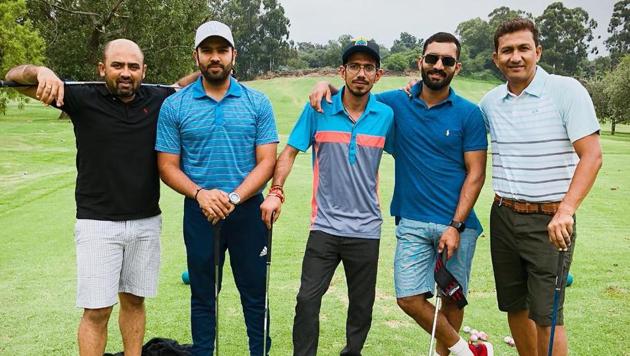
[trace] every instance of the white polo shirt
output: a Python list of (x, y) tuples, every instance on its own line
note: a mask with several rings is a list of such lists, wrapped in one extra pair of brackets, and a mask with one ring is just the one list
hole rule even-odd
[(486, 94), (479, 104), (491, 136), (492, 160), (492, 178), (494, 191), (501, 197), (534, 202), (552, 202), (562, 200), (567, 191), (579, 159), (571, 143), (600, 130), (591, 98), (585, 88), (575, 79), (557, 75), (551, 75), (538, 65), (533, 82), (518, 96), (508, 91), (507, 83), (495, 88)]

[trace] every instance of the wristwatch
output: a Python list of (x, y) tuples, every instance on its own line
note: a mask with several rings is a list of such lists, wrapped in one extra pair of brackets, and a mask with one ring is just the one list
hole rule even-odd
[(466, 227), (464, 222), (457, 221), (455, 220), (451, 220), (449, 224), (449, 226), (453, 227), (460, 233), (464, 231)]
[(234, 191), (234, 192), (229, 193), (228, 196), (230, 203), (237, 205), (240, 203), (241, 199), (239, 194)]

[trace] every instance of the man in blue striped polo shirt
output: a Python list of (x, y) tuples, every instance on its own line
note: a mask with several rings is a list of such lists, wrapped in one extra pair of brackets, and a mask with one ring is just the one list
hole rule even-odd
[(294, 355), (317, 355), (321, 299), (328, 288), (338, 263), (343, 262), (348, 284), (349, 301), (346, 328), (346, 344), (340, 355), (360, 355), (371, 324), (378, 262), (379, 242), (382, 220), (378, 195), (378, 170), (383, 150), (390, 152), (393, 148), (393, 114), (390, 108), (376, 100), (369, 90), (381, 77), (379, 50), (378, 44), (363, 38), (355, 39), (344, 51), (339, 72), (346, 85), (334, 98), (331, 104), (324, 103), (322, 114), (306, 105), (291, 134), (287, 145), (278, 159), (270, 193), (261, 207), (264, 218), (269, 225), (272, 213), (278, 218), (284, 197), (282, 188), (298, 153), (313, 146), (313, 188), (311, 229), (303, 260), (301, 282), (298, 294), (293, 330)]
[(214, 349), (215, 319), (213, 234), (211, 225), (222, 219), (220, 249), (222, 266), (226, 248), (229, 252), (235, 281), (240, 293), (249, 342), (249, 348), (252, 355), (268, 354), (268, 350), (263, 351), (263, 327), (265, 300), (266, 260), (263, 250), (266, 245), (266, 228), (260, 217), (259, 207), (263, 200), (261, 192), (265, 184), (271, 177), (275, 163), (278, 138), (270, 101), (266, 96), (239, 83), (230, 76), (237, 55), (230, 29), (222, 23), (213, 21), (202, 24), (197, 30), (193, 55), (202, 75), (199, 80), (167, 99), (162, 106), (159, 118), (156, 146), (159, 170), (163, 181), (172, 188), (185, 196), (183, 226), (191, 288), (191, 320), (194, 355), (211, 355)]
[[(499, 25), (494, 36), (494, 62), (507, 80), (506, 84), (496, 87), (483, 98), (480, 105), (486, 119), (492, 139), (493, 171), (493, 186), (496, 194), (490, 217), (492, 257), (499, 309), (508, 313), (508, 322), (520, 355), (546, 355), (551, 330), (555, 280), (560, 250), (566, 250), (565, 271), (569, 269), (574, 247), (576, 210), (592, 186), (602, 162), (602, 155), (599, 140), (599, 127), (591, 99), (583, 86), (572, 78), (549, 74), (537, 64), (543, 52), (538, 39), (538, 31), (530, 20), (514, 19)], [(554, 344), (554, 355), (567, 355), (568, 349), (562, 314), (563, 294), (561, 295)]]

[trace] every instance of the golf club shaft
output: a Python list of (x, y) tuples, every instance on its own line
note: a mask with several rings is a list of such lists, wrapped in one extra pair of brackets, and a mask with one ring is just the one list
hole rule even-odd
[(222, 222), (220, 221), (213, 226), (214, 250), (215, 278), (215, 355), (218, 356), (219, 354), (219, 294), (220, 272), (220, 252), (221, 228)]
[(438, 292), (438, 287), (436, 282), (435, 284), (435, 292), (434, 294), (436, 298), (435, 306), (435, 310), (432, 327), (431, 338), (430, 343), (429, 356), (433, 356), (433, 352), (435, 341), (435, 337), (437, 322), (440, 305), (440, 298)]
[[(37, 84), (25, 84), (19, 83), (12, 81), (4, 81), (0, 80), (0, 88), (8, 88), (31, 87), (39, 85)], [(104, 85), (106, 82), (98, 81), (64, 81), (64, 85), (73, 85), (71, 86), (80, 85)], [(150, 87), (173, 88), (179, 88), (179, 86), (175, 85), (159, 84), (145, 83), (141, 83), (142, 86)]]
[(553, 347), (555, 335), (555, 329), (557, 320), (558, 308), (559, 300), (563, 285), (564, 279), (564, 269), (565, 251), (561, 250), (558, 256), (558, 263), (556, 276), (552, 314), (552, 319), (548, 349), (548, 356), (553, 356)]
[(265, 305), (263, 325), (263, 356), (267, 355), (268, 318), (269, 312), (269, 286), (270, 278), (271, 258), (272, 238), (273, 232), (274, 212), (271, 215), (271, 225), (268, 231), (266, 249), (267, 247), (266, 262), (266, 273), (265, 296)]

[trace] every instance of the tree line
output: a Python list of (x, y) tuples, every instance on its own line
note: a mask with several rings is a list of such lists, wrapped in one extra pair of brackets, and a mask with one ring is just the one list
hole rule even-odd
[[(16, 64), (27, 62), (48, 65), (64, 79), (87, 80), (96, 79), (95, 65), (101, 57), (102, 46), (111, 39), (123, 37), (136, 41), (145, 52), (145, 61), (151, 65), (146, 81), (168, 83), (193, 70), (192, 40), (196, 26), (210, 19), (219, 20), (231, 26), (239, 54), (236, 70), (239, 79), (248, 81), (263, 73), (338, 66), (342, 49), (353, 39), (353, 34), (345, 34), (324, 44), (291, 41), (289, 37), (290, 22), (278, 0), (112, 0), (90, 1), (62, 0), (0, 0), (0, 76)], [(538, 17), (524, 11), (503, 6), (495, 9), (484, 19), (478, 17), (459, 23), (455, 32), (462, 44), (461, 60), (464, 64), (461, 75), (484, 80), (502, 80), (501, 76), (492, 61), (494, 31), (499, 23), (518, 16), (532, 19), (540, 29), (543, 54), (540, 65), (552, 73), (574, 76), (583, 80), (594, 97), (600, 118), (616, 123), (628, 123), (628, 107), (618, 107), (629, 100), (611, 100), (618, 93), (630, 98), (630, 91), (623, 91), (630, 79), (621, 79), (627, 72), (628, 60), (624, 60), (630, 49), (630, 0), (621, 0), (615, 3), (604, 45), (610, 54), (598, 57), (599, 49), (593, 45), (593, 31), (598, 25), (583, 8), (568, 8), (560, 2), (551, 3)], [(403, 31), (390, 48), (381, 44), (382, 65), (386, 70), (395, 71), (416, 70), (416, 62), (422, 51), (423, 39)], [(3, 91), (0, 95), (0, 111), (8, 97)], [(611, 83), (622, 83), (621, 89)], [(598, 56), (591, 60), (588, 55)]]

